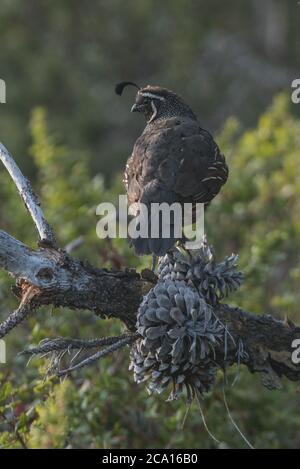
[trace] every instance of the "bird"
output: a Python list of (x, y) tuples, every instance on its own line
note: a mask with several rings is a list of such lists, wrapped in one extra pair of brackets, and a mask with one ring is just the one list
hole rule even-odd
[[(170, 205), (177, 201), (181, 206), (185, 203), (208, 205), (219, 192), (228, 179), (229, 172), (224, 155), (220, 150), (212, 135), (201, 126), (196, 115), (180, 96), (169, 89), (154, 85), (149, 85), (142, 87), (133, 82), (126, 81), (117, 84), (114, 91), (121, 96), (125, 87), (132, 86), (137, 88), (135, 100), (130, 112), (138, 112), (143, 114), (146, 120), (146, 124), (142, 133), (137, 139), (126, 165), (123, 180), (127, 194), (128, 205), (137, 207), (134, 213), (135, 218), (139, 213), (139, 204), (145, 204), (147, 208), (151, 208), (152, 203), (166, 203)], [(148, 237), (131, 238), (131, 242), (137, 255), (150, 255), (160, 257), (172, 250), (177, 241), (182, 241), (185, 237), (177, 238), (175, 227), (171, 226), (170, 236), (166, 238), (161, 236), (161, 229), (157, 237), (151, 237), (151, 222), (149, 217)]]

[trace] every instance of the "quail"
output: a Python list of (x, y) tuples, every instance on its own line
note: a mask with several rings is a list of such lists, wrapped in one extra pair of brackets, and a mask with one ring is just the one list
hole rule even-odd
[[(135, 86), (138, 90), (131, 111), (143, 113), (147, 123), (142, 133), (135, 143), (132, 153), (127, 162), (124, 176), (124, 180), (129, 206), (133, 204), (138, 207), (141, 203), (150, 208), (152, 203), (163, 203), (172, 204), (176, 202), (182, 205), (186, 203), (207, 205), (219, 192), (222, 186), (226, 183), (228, 176), (228, 169), (224, 156), (210, 133), (202, 127), (194, 113), (181, 97), (171, 90), (157, 86), (148, 85), (142, 88), (132, 82), (123, 82), (116, 85), (116, 94), (121, 95), (125, 87), (129, 85)], [(173, 225), (168, 238), (159, 235), (151, 238), (150, 217), (149, 216), (148, 236), (130, 239), (137, 255), (151, 254), (157, 256), (162, 256), (172, 249), (174, 245), (179, 238)], [(139, 213), (137, 209), (135, 216)]]

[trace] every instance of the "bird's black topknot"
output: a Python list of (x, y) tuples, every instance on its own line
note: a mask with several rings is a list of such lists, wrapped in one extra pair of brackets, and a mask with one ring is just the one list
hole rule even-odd
[(139, 89), (141, 88), (136, 84), (132, 82), (119, 82), (115, 87), (115, 91), (117, 95), (121, 96), (125, 87), (129, 85), (135, 87)]

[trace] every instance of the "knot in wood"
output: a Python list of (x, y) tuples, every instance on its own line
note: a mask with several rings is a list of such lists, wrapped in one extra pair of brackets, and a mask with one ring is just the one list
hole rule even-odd
[(52, 280), (52, 279), (54, 275), (53, 270), (50, 268), (47, 267), (40, 269), (38, 273), (37, 272), (37, 277), (44, 280), (48, 281)]

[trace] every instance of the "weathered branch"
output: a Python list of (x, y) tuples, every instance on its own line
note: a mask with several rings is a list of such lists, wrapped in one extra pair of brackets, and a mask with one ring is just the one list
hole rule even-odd
[(57, 375), (60, 377), (64, 376), (69, 373), (79, 369), (85, 366), (87, 366), (100, 359), (110, 354), (119, 349), (125, 345), (128, 345), (136, 340), (137, 336), (133, 334), (130, 336), (124, 337), (112, 344), (90, 356), (76, 364), (66, 369), (58, 371)]
[(96, 268), (87, 263), (75, 259), (68, 255), (65, 251), (43, 248), (35, 250), (31, 249), (5, 232), (0, 231), (0, 266), (6, 270), (17, 279), (17, 288), (14, 292), (22, 298), (27, 287), (35, 286), (35, 301), (38, 306), (51, 304), (57, 306), (67, 307), (73, 309), (87, 309), (102, 317), (113, 317), (121, 319), (129, 329), (134, 329), (136, 313), (143, 296), (153, 285), (153, 279), (145, 272), (140, 275), (134, 269), (116, 272)]
[[(65, 251), (52, 245), (55, 239), (51, 229), (45, 219), (35, 196), (28, 182), (22, 175), (5, 148), (0, 145), (0, 157), (10, 173), (38, 229), (41, 238), (50, 241), (49, 247), (45, 244), (38, 249), (31, 249), (5, 232), (0, 231), (0, 267), (10, 273), (16, 280), (15, 294), (21, 300), (19, 308), (0, 325), (0, 337), (4, 336), (16, 326), (29, 314), (43, 305), (51, 305), (79, 310), (85, 309), (93, 312), (101, 318), (119, 318), (131, 332), (136, 333), (136, 316), (143, 297), (155, 284), (156, 278), (153, 273), (146, 270), (140, 274), (134, 270), (110, 271), (94, 267), (71, 256)], [(225, 368), (235, 363), (243, 363), (252, 372), (259, 372), (263, 374), (265, 385), (273, 388), (279, 385), (278, 377), (284, 376), (293, 381), (300, 381), (300, 366), (293, 364), (291, 359), (292, 342), (300, 337), (300, 328), (289, 322), (280, 321), (270, 316), (259, 316), (224, 304), (220, 304), (213, 309), (215, 314), (226, 328), (229, 338), (224, 357), (224, 344), (217, 345), (214, 350), (214, 359), (220, 367)], [(129, 342), (124, 336), (123, 339), (106, 343), (113, 349)], [(103, 349), (87, 359), (89, 363), (105, 354), (108, 349)], [(79, 367), (75, 364), (68, 372)], [(136, 335), (132, 335), (132, 340), (136, 339)], [(99, 342), (98, 346), (106, 344)]]
[(38, 347), (31, 347), (19, 353), (19, 355), (30, 355), (28, 356), (45, 354), (51, 352), (58, 352), (66, 350), (70, 351), (77, 350), (85, 350), (107, 346), (113, 345), (117, 342), (122, 339), (128, 339), (133, 335), (128, 333), (118, 336), (104, 337), (100, 339), (90, 339), (86, 340), (82, 339), (69, 339), (60, 337), (53, 339), (43, 339)]
[(45, 218), (42, 209), (41, 209), (39, 200), (37, 196), (34, 192), (29, 181), (22, 173), (13, 158), (1, 142), (0, 143), (0, 159), (6, 168), (14, 182), (23, 201), (35, 224), (42, 242), (48, 242), (49, 244), (56, 245), (56, 240), (52, 229)]
[(35, 299), (37, 291), (35, 285), (28, 285), (26, 289), (23, 291), (20, 304), (18, 308), (5, 319), (0, 325), (0, 338), (6, 336), (10, 331), (16, 327), (25, 319), (26, 319), (29, 314), (35, 311), (37, 305), (36, 304)]
[[(240, 362), (247, 366), (250, 371), (263, 373), (263, 383), (266, 387), (275, 388), (281, 386), (278, 377), (284, 376), (293, 381), (300, 381), (300, 365), (293, 364), (291, 357), (293, 352), (292, 345), (293, 341), (300, 338), (300, 328), (295, 325), (290, 321), (284, 321), (273, 318), (271, 315), (261, 315), (251, 314), (241, 309), (221, 304), (216, 310), (216, 314), (221, 321), (225, 324), (237, 345), (228, 340), (228, 349), (226, 363), (230, 365), (238, 362), (237, 348), (239, 344), (243, 344), (243, 351), (239, 354), (240, 358)], [(224, 359), (224, 352), (220, 351), (217, 358), (218, 363), (221, 364)]]
[(18, 309), (9, 315), (6, 320), (3, 321), (0, 325), (0, 338), (1, 338), (7, 335), (11, 330), (17, 326), (32, 312), (32, 308), (30, 304), (23, 304), (18, 307)]
[[(17, 292), (23, 298), (27, 289), (33, 286), (35, 294), (34, 299), (35, 307), (47, 304), (75, 309), (86, 309), (94, 312), (102, 318), (109, 317), (118, 318), (126, 324), (129, 329), (135, 331), (136, 314), (143, 296), (154, 284), (154, 278), (149, 276), (145, 271), (141, 276), (134, 271), (112, 272), (96, 268), (72, 258), (63, 251), (48, 249), (42, 249), (32, 250), (6, 233), (0, 231), (0, 266), (9, 271), (17, 280)], [(291, 323), (277, 320), (270, 316), (261, 316), (248, 313), (240, 309), (221, 304), (214, 312), (227, 328), (234, 341), (228, 340), (227, 357), (224, 357), (224, 346), (217, 353), (216, 360), (221, 367), (239, 362), (237, 348), (240, 340), (243, 344), (245, 353), (240, 355), (240, 362), (244, 364), (253, 372), (262, 372), (271, 379), (271, 385), (276, 386), (274, 375), (285, 376), (291, 380), (300, 380), (300, 367), (293, 364), (291, 358), (293, 340), (300, 337), (300, 328), (292, 327)], [(12, 327), (6, 328), (2, 326), (0, 330), (7, 332), (17, 325), (9, 319), (4, 324), (10, 323)], [(28, 314), (27, 306), (24, 311)]]

